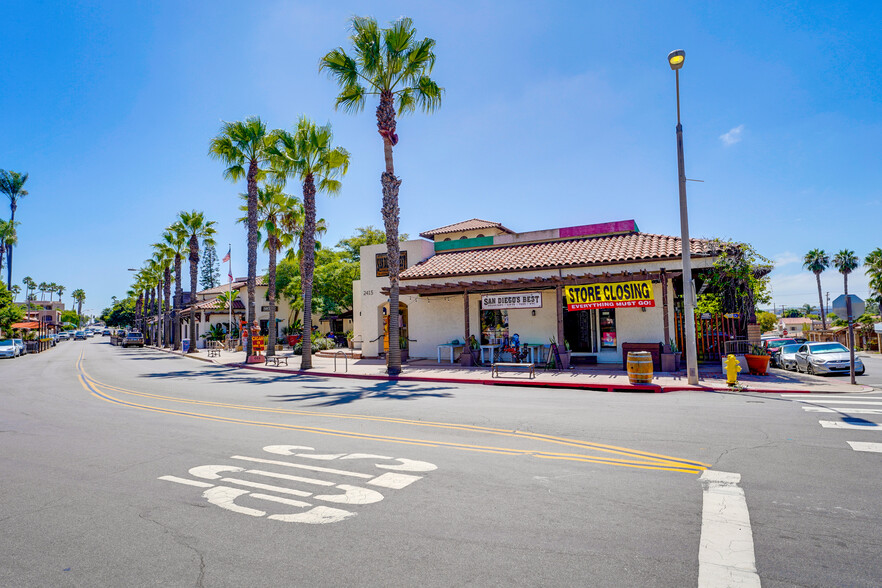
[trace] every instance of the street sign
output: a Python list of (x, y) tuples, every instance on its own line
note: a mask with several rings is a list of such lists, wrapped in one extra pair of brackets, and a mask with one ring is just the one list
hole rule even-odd
[[(844, 294), (834, 299), (831, 305), (831, 311), (843, 320), (847, 320), (846, 298)], [(851, 299), (852, 315), (854, 320), (865, 312), (865, 302), (857, 296), (849, 293), (849, 298)]]

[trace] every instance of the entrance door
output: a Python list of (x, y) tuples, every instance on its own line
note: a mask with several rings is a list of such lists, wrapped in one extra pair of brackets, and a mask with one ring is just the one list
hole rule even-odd
[[(408, 314), (407, 305), (399, 301), (399, 333), (401, 338), (404, 342), (404, 348), (409, 347), (408, 338)], [(389, 346), (389, 338), (388, 334), (389, 328), (389, 303), (387, 302), (379, 306), (379, 310), (383, 326), (383, 352), (388, 354)]]
[(569, 311), (564, 307), (563, 317), (564, 331), (564, 337), (572, 352), (584, 352), (593, 353), (597, 352), (596, 317), (596, 310), (589, 310)]

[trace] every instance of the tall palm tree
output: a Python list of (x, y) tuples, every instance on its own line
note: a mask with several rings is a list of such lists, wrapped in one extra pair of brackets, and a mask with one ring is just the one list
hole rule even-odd
[(870, 279), (870, 287), (871, 295), (875, 297), (878, 304), (882, 307), (882, 248), (877, 247), (866, 256), (864, 262), (866, 268), (866, 272)]
[(390, 344), (387, 359), (387, 370), (390, 375), (398, 375), (401, 370), (401, 357), (399, 345), (393, 343), (399, 341), (399, 216), (398, 193), (401, 180), (395, 176), (393, 161), (393, 147), (399, 142), (396, 130), (396, 109), (399, 116), (420, 109), (429, 114), (439, 107), (444, 90), (429, 77), (435, 63), (434, 40), (429, 38), (418, 40), (411, 19), (402, 17), (383, 30), (379, 28), (375, 19), (368, 17), (352, 17), (351, 22), (352, 33), (350, 37), (354, 52), (354, 58), (341, 47), (332, 50), (320, 60), (320, 71), (325, 71), (341, 87), (335, 106), (350, 112), (357, 112), (363, 109), (368, 95), (378, 95), (379, 104), (376, 110), (377, 126), (384, 145), (385, 169), (381, 177), (383, 197), (382, 213), (385, 227), (390, 286), (390, 311), (388, 332)]
[(16, 299), (18, 294), (20, 294), (21, 290), (20, 286), (17, 284), (13, 284), (11, 288), (10, 287), (10, 291), (13, 295), (13, 302)]
[(27, 303), (27, 307), (28, 317), (30, 316), (30, 312), (31, 292), (37, 288), (37, 284), (30, 276), (26, 276), (22, 281), (22, 283), (25, 287), (25, 300)]
[(216, 221), (207, 221), (203, 212), (194, 210), (190, 212), (184, 211), (179, 212), (179, 219), (184, 235), (188, 236), (191, 295), (191, 308), (189, 324), (190, 342), (189, 353), (198, 353), (196, 346), (196, 318), (195, 305), (198, 301), (196, 297), (199, 255), (199, 241), (211, 246), (216, 245), (213, 236), (216, 231), (214, 227)]
[(48, 289), (49, 285), (47, 282), (40, 282), (38, 286), (38, 290), (39, 290), (41, 294), (40, 301), (44, 301), (45, 294)]
[(74, 290), (71, 294), (72, 297), (77, 304), (78, 327), (81, 324), (82, 306), (83, 303), (86, 298), (86, 295), (83, 289), (78, 288)]
[(153, 244), (154, 252), (154, 258), (162, 265), (162, 277), (164, 302), (162, 304), (162, 337), (164, 346), (171, 346), (171, 326), (169, 318), (171, 289), (171, 276), (172, 266), (177, 254), (179, 257), (179, 248), (177, 249), (171, 244), (173, 240), (172, 236), (167, 231), (163, 234), (162, 239), (159, 243)]
[(823, 303), (823, 298), (820, 277), (821, 273), (829, 267), (830, 263), (830, 259), (823, 249), (814, 249), (805, 254), (803, 268), (813, 272), (816, 277), (819, 299), (819, 305), (822, 324), (822, 328), (826, 331), (826, 315)]
[(851, 383), (855, 385), (854, 356), (854, 333), (851, 303), (848, 293), (848, 275), (854, 271), (859, 265), (859, 260), (853, 251), (845, 249), (838, 252), (833, 258), (832, 263), (843, 276), (844, 280), (844, 291), (846, 298), (846, 303), (848, 323), (848, 335), (850, 354), (850, 369)]
[[(27, 173), (21, 174), (17, 172), (4, 170), (0, 169), (0, 193), (4, 194), (8, 197), (10, 202), (11, 216), (9, 222), (15, 224), (15, 214), (19, 200), (28, 195), (28, 191), (24, 189), (24, 185), (27, 181), (28, 177)], [(11, 287), (12, 281), (12, 246), (7, 245), (7, 285)]]
[[(277, 254), (279, 250), (290, 245), (294, 236), (286, 232), (285, 228), (286, 222), (285, 217), (291, 215), (300, 202), (283, 192), (281, 187), (277, 185), (269, 185), (258, 188), (258, 238), (265, 234), (264, 249), (269, 253), (268, 280), (268, 290), (269, 314), (267, 347), (266, 356), (274, 356), (277, 338), (276, 309), (276, 282)], [(247, 211), (247, 204), (240, 207), (240, 210)], [(239, 222), (247, 222), (247, 218), (240, 218)]]
[[(270, 149), (273, 179), (283, 183), (289, 178), (296, 179), (302, 185), (304, 214), (301, 240), (303, 251), (303, 260), (301, 264), (301, 284), (304, 313), (303, 326), (305, 341), (311, 336), (312, 315), (311, 310), (313, 281), (316, 222), (316, 192), (321, 191), (331, 195), (339, 194), (342, 186), (340, 179), (348, 172), (349, 153), (341, 147), (333, 147), (333, 135), (330, 125), (319, 126), (303, 115), (299, 120), (295, 132), (291, 134), (285, 131), (275, 132), (276, 142)], [(310, 369), (312, 365), (311, 345), (304, 343), (301, 359), (301, 369)]]
[[(209, 155), (223, 162), (227, 167), (224, 172), (224, 177), (234, 183), (245, 177), (247, 184), (248, 203), (247, 220), (247, 253), (248, 263), (247, 286), (247, 320), (249, 324), (255, 320), (255, 298), (257, 255), (257, 184), (265, 177), (265, 171), (262, 167), (267, 161), (267, 150), (271, 142), (271, 134), (267, 132), (266, 126), (259, 117), (249, 117), (245, 121), (227, 122), (223, 123), (220, 133), (210, 142)], [(246, 356), (252, 356), (252, 343), (249, 337), (246, 342)]]
[(172, 345), (174, 350), (180, 349), (181, 339), (181, 326), (180, 313), (183, 303), (182, 256), (189, 252), (189, 244), (188, 237), (180, 221), (176, 221), (166, 229), (162, 236), (163, 242), (175, 251), (174, 262), (174, 273), (175, 291), (172, 315)]
[(58, 285), (56, 288), (56, 292), (58, 293), (59, 297), (59, 303), (62, 299), (63, 292), (66, 290), (66, 287), (62, 285)]

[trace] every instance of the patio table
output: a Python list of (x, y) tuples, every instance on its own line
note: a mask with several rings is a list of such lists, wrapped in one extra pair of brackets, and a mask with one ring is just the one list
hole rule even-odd
[(465, 345), (463, 344), (446, 343), (437, 345), (437, 359), (438, 363), (441, 363), (441, 354), (442, 348), (447, 348), (449, 352), (449, 359), (451, 364), (454, 363), (454, 357), (456, 349), (463, 349), (464, 351)]
[(501, 348), (501, 344), (480, 344), (480, 358), (482, 363), (486, 362), (484, 355), (485, 349), (490, 350), (490, 356), (491, 362), (494, 361), (499, 349)]

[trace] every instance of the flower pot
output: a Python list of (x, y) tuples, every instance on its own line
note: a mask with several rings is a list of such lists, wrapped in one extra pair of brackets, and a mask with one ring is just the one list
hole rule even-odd
[(766, 375), (768, 370), (770, 360), (770, 356), (762, 355), (753, 355), (747, 354), (745, 357), (750, 373), (756, 375)]

